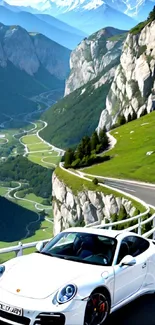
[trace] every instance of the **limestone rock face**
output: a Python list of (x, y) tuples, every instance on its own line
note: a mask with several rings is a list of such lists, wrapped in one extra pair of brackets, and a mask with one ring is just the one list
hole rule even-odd
[(64, 80), (68, 76), (69, 70), (69, 61), (70, 51), (67, 49), (54, 42), (50, 42), (52, 41), (43, 35), (39, 34), (32, 37), (35, 49), (36, 54), (40, 62), (50, 73), (51, 74), (55, 76), (59, 79), (63, 79)]
[[(66, 82), (65, 92), (65, 96), (67, 95), (76, 89), (86, 84), (90, 81), (96, 78), (101, 75), (100, 82), (103, 84), (109, 80), (113, 79), (115, 70), (117, 65), (118, 65), (121, 53), (123, 41), (119, 36), (115, 38), (112, 37), (116, 31), (115, 29), (105, 28), (92, 35), (88, 38), (84, 39), (76, 48), (76, 49), (72, 51), (70, 59), (70, 74)], [(101, 85), (96, 84), (98, 87)]]
[(122, 197), (116, 197), (112, 194), (110, 195), (106, 195), (102, 192), (97, 192), (88, 190), (80, 191), (75, 194), (57, 177), (55, 173), (53, 173), (52, 180), (52, 184), (53, 194), (52, 192), (53, 200), (54, 226), (54, 234), (58, 233), (64, 229), (74, 226), (84, 226), (94, 222), (98, 222), (98, 224), (105, 223), (106, 220), (111, 221), (112, 216), (116, 215), (118, 216), (121, 210), (125, 208), (125, 210), (129, 216), (134, 216), (136, 210), (131, 201), (129, 201)]
[(118, 122), (118, 116), (124, 115), (127, 121), (129, 116), (130, 115), (139, 118), (142, 114), (151, 112), (155, 107), (155, 85), (154, 81), (155, 77), (155, 21), (145, 26), (139, 34), (135, 35), (129, 33), (124, 43), (121, 57), (120, 58), (120, 64), (116, 70), (113, 82), (112, 83), (111, 88), (107, 97), (106, 106), (100, 117), (98, 126), (98, 130), (105, 127), (109, 130), (111, 126)]
[(24, 29), (18, 27), (14, 27), (16, 28), (8, 29), (6, 32), (4, 38), (4, 50), (6, 54), (8, 60), (12, 62), (15, 66), (21, 70), (23, 70), (29, 74), (30, 75), (34, 75), (32, 74), (36, 73), (39, 68), (40, 64), (36, 54), (34, 46), (32, 41), (29, 35)]
[(64, 80), (68, 76), (69, 70), (69, 63), (70, 51), (62, 46), (54, 42), (43, 35), (34, 33), (29, 33), (24, 29), (19, 26), (6, 26), (0, 23), (0, 67), (5, 68), (10, 61), (16, 68), (24, 71), (28, 74), (32, 76), (36, 74), (40, 68), (44, 68), (52, 75), (60, 79)]
[(2, 46), (2, 45), (0, 41), (0, 66), (3, 68), (7, 66), (7, 59)]

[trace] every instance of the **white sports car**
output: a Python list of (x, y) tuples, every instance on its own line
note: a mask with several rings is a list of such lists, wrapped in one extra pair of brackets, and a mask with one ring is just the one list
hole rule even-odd
[(105, 230), (94, 228), (71, 228), (60, 233), (43, 247), (42, 242), (38, 248), (38, 252), (25, 256), (18, 257), (8, 261), (0, 266), (0, 320), (5, 324), (32, 325), (100, 325), (104, 323), (110, 313), (139, 296), (146, 293), (155, 291), (155, 242), (143, 238), (135, 234), (130, 232), (110, 230)]

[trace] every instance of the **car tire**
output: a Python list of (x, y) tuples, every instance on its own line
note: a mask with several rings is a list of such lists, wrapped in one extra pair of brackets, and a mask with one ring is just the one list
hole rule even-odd
[(100, 292), (98, 291), (94, 291), (90, 296), (86, 306), (85, 313), (84, 321), (84, 325), (101, 325), (105, 324), (106, 321), (110, 311), (110, 298), (107, 292), (105, 291)]

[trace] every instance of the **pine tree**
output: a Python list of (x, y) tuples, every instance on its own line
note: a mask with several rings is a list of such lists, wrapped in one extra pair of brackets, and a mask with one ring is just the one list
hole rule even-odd
[(131, 122), (132, 120), (131, 114), (129, 112), (128, 118), (128, 122)]
[(98, 144), (100, 143), (98, 135), (96, 131), (92, 134), (90, 141), (91, 143), (91, 150), (95, 150)]
[(65, 161), (65, 166), (66, 168), (71, 166), (71, 165), (74, 160), (74, 151), (70, 148), (66, 151), (64, 159)]
[(132, 116), (132, 120), (133, 120), (137, 119), (137, 115), (135, 111), (134, 110)]
[(77, 160), (78, 158), (83, 159), (83, 157), (88, 156), (90, 156), (91, 152), (91, 142), (90, 137), (86, 136), (84, 137), (83, 137), (80, 143), (77, 148), (76, 152), (76, 156)]
[(126, 122), (125, 116), (123, 114), (121, 117), (120, 115), (119, 121), (119, 125), (124, 125)]
[(105, 128), (101, 130), (100, 130), (99, 134), (99, 138), (100, 142), (102, 145), (102, 150), (108, 149), (107, 148), (109, 144), (108, 136), (107, 136)]
[(149, 13), (148, 20), (152, 20), (151, 21), (155, 20), (155, 6), (154, 6), (152, 11)]

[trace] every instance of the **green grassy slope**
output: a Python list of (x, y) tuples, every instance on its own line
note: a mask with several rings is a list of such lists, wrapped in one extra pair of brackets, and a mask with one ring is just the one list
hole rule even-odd
[[(105, 102), (107, 94), (110, 88), (110, 84), (106, 84), (94, 90), (93, 82), (89, 82), (88, 84), (76, 90), (72, 93), (67, 96), (54, 105), (47, 111), (43, 114), (42, 119), (48, 122), (48, 126), (41, 132), (40, 131), (40, 136), (58, 147), (65, 148), (76, 145), (80, 141), (83, 136), (87, 135), (91, 135), (94, 130), (97, 126), (98, 120), (101, 112), (105, 106)], [(86, 90), (82, 95), (82, 90)]]
[(30, 100), (31, 97), (43, 92), (58, 88), (64, 88), (64, 81), (60, 81), (55, 77), (51, 75), (44, 67), (40, 67), (37, 73), (33, 76), (28, 75), (27, 73), (18, 69), (10, 62), (5, 69), (0, 66), (0, 121), (2, 121), (2, 114), (4, 113), (10, 115), (12, 115), (29, 112), (36, 110), (38, 106), (34, 102)]
[[(133, 179), (151, 182), (155, 182), (155, 142), (154, 138), (155, 130), (155, 112), (153, 112), (132, 122), (126, 124), (110, 132), (117, 139), (117, 143), (114, 149), (112, 149), (109, 153), (112, 157), (110, 161), (85, 169), (85, 172), (98, 175), (113, 177)], [(153, 151), (152, 155), (146, 155), (146, 153)]]

